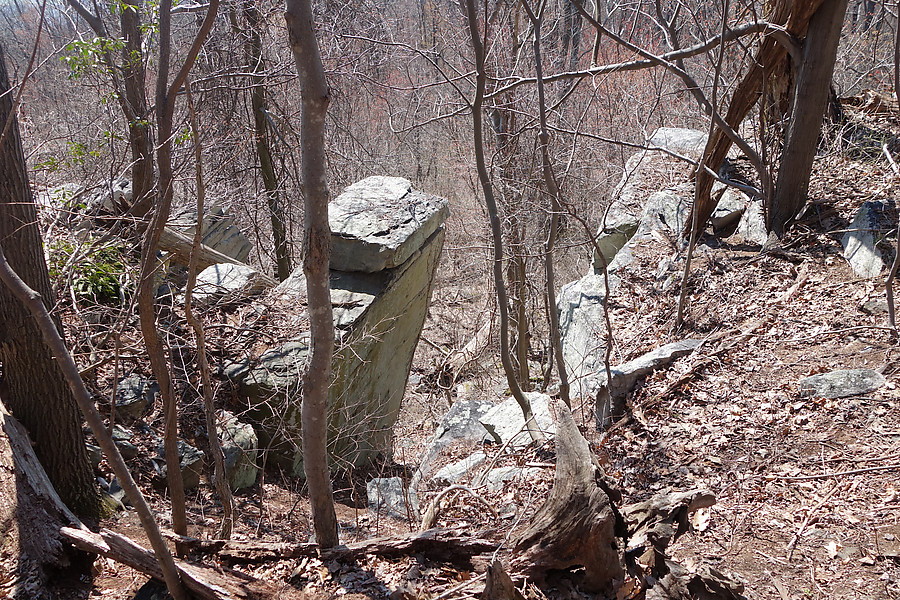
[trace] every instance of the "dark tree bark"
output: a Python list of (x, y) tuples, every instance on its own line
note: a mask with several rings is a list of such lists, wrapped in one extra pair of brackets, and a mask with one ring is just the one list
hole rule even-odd
[[(45, 345), (40, 331), (27, 310), (5, 286), (0, 286), (0, 362), (2, 366), (0, 396), (13, 414), (26, 428), (33, 439), (38, 457), (63, 501), (78, 515), (92, 519), (99, 515), (100, 502), (87, 454), (76, 403), (58, 365)], [(16, 118), (12, 122), (0, 148), (0, 241), (11, 266), (30, 287), (38, 292), (50, 307), (55, 303), (44, 257), (40, 230), (27, 173)], [(2, 50), (0, 46), (0, 130), (13, 111), (13, 99)], [(56, 327), (62, 333), (61, 321), (55, 318)]]
[(829, 94), (841, 29), (847, 6), (847, 0), (825, 0), (811, 18), (804, 46), (802, 65), (793, 98), (791, 119), (786, 133), (784, 150), (770, 210), (768, 228), (780, 237), (783, 233), (786, 225), (795, 217), (806, 203), (811, 171), (824, 113)]
[(327, 457), (327, 426), (326, 415), (334, 340), (333, 314), (330, 294), (329, 271), (331, 248), (331, 233), (328, 215), (329, 194), (326, 176), (326, 159), (324, 148), (325, 116), (331, 99), (315, 35), (314, 20), (310, 0), (287, 0), (285, 15), (291, 48), (300, 80), (302, 102), (301, 123), (302, 178), (304, 189), (305, 230), (303, 268), (306, 276), (310, 334), (310, 359), (303, 377), (302, 388), (303, 396), (301, 409), (303, 462), (309, 490), (316, 540), (322, 550), (338, 545), (339, 538)]

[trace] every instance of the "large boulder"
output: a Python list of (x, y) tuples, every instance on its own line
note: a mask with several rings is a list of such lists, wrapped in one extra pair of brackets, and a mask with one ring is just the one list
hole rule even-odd
[[(336, 343), (329, 400), (329, 453), (334, 464), (341, 466), (361, 465), (379, 454), (390, 454), (392, 428), (397, 419), (413, 356), (429, 304), (433, 279), (444, 239), (442, 223), (447, 214), (446, 200), (412, 191), (408, 182), (397, 178), (375, 177), (356, 184), (331, 202), (344, 217), (332, 219), (332, 242), (337, 249), (331, 272), (331, 293), (336, 331)], [(296, 475), (302, 474), (302, 458), (300, 454), (300, 377), (307, 361), (309, 332), (271, 332), (286, 338), (255, 356), (226, 365), (225, 373), (235, 384), (274, 450), (276, 459), (290, 467)], [(305, 283), (301, 268), (267, 296), (263, 303), (294, 313), (301, 322), (305, 305)], [(362, 228), (368, 208), (377, 227)], [(377, 202), (379, 188), (385, 199), (384, 206)], [(386, 268), (372, 271), (379, 263)], [(384, 245), (378, 248), (378, 240), (384, 238)]]

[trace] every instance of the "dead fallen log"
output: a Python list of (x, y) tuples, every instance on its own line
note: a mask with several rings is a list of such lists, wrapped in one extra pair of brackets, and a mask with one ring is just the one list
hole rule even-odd
[[(176, 566), (184, 584), (196, 597), (207, 600), (266, 600), (277, 597), (286, 597), (284, 591), (269, 584), (240, 573), (221, 570), (212, 567), (192, 564), (183, 560), (176, 559)], [(153, 553), (130, 539), (117, 533), (104, 529), (100, 533), (65, 527), (60, 530), (62, 534), (74, 547), (110, 558), (149, 576), (162, 580), (163, 574), (158, 562)], [(308, 596), (297, 590), (293, 597), (303, 598)]]
[[(173, 253), (180, 263), (187, 265), (190, 259), (190, 255), (193, 245), (192, 239), (170, 227), (165, 227), (160, 238), (159, 246), (162, 250)], [(201, 244), (199, 248), (198, 265), (200, 271), (210, 266), (223, 263), (243, 265), (243, 263), (208, 246)], [(275, 287), (278, 282), (264, 273), (259, 273), (259, 278), (269, 287)]]
[[(486, 538), (467, 535), (458, 530), (444, 529), (431, 529), (423, 532), (413, 533), (400, 537), (382, 537), (338, 546), (323, 552), (323, 558), (334, 559), (351, 559), (374, 554), (387, 557), (419, 554), (445, 561), (466, 560), (476, 555), (494, 551), (499, 543)], [(178, 535), (166, 530), (165, 536), (180, 543), (188, 552), (200, 554), (214, 554), (221, 560), (236, 563), (255, 563), (274, 560), (317, 556), (318, 546), (313, 543), (295, 543), (246, 540), (206, 540)]]
[(547, 501), (538, 509), (527, 529), (516, 538), (515, 552), (521, 555), (516, 562), (538, 579), (542, 579), (548, 570), (566, 569), (579, 566), (585, 569), (582, 585), (586, 591), (614, 595), (616, 582), (621, 582), (624, 576), (620, 546), (617, 537), (624, 535), (624, 524), (609, 495), (617, 495), (603, 482), (603, 475), (590, 450), (588, 443), (578, 430), (570, 411), (561, 403), (556, 403), (558, 413), (556, 443), (557, 465), (553, 487)]

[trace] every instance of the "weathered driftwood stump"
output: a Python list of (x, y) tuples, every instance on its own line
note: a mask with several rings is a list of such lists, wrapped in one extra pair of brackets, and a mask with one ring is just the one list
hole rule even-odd
[(647, 501), (623, 507), (621, 511), (626, 521), (629, 534), (628, 544), (625, 550), (627, 559), (654, 568), (658, 567), (661, 571), (660, 576), (665, 574), (665, 551), (669, 544), (674, 541), (689, 529), (689, 518), (692, 513), (701, 508), (709, 507), (715, 504), (715, 496), (709, 490), (695, 489), (685, 492), (673, 492), (659, 494)]
[(548, 570), (582, 566), (585, 570), (582, 587), (587, 591), (611, 594), (624, 577), (617, 534), (623, 531), (623, 524), (610, 498), (611, 489), (602, 482), (603, 475), (590, 450), (588, 443), (579, 431), (568, 408), (560, 402), (557, 406), (558, 417), (556, 440), (557, 463), (554, 484), (547, 501), (536, 513), (528, 527), (517, 539), (515, 549), (533, 576), (541, 580)]
[(647, 501), (623, 507), (622, 512), (627, 524), (629, 537), (625, 552), (626, 561), (629, 572), (640, 580), (646, 592), (645, 600), (734, 600), (742, 597), (743, 585), (734, 578), (718, 571), (710, 565), (702, 564), (689, 568), (667, 558), (666, 550), (668, 546), (689, 529), (690, 514), (701, 508), (706, 508), (715, 504), (715, 495), (706, 489), (695, 489), (684, 492), (669, 492), (659, 494)]

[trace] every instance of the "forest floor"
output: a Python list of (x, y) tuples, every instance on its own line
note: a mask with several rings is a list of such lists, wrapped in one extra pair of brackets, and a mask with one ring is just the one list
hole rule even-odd
[[(698, 351), (647, 377), (629, 397), (630, 416), (603, 434), (595, 429), (592, 401), (575, 398), (572, 411), (608, 476), (619, 484), (625, 504), (646, 500), (660, 491), (708, 488), (716, 495), (716, 505), (693, 514), (691, 530), (670, 547), (673, 557), (685, 564), (709, 563), (744, 582), (746, 598), (782, 600), (900, 598), (900, 346), (889, 337), (883, 280), (856, 278), (842, 256), (840, 237), (863, 200), (890, 199), (895, 180), (884, 160), (859, 161), (832, 155), (817, 159), (809, 209), (772, 254), (714, 239), (699, 249), (691, 277), (687, 326), (676, 335), (671, 332), (679, 286), (662, 291), (652, 275), (673, 250), (661, 244), (639, 251), (610, 304), (615, 343), (612, 363), (618, 364), (668, 342), (689, 337), (708, 340)], [(412, 469), (462, 382), (468, 395), (498, 401), (506, 395), (496, 356), (486, 352), (479, 369), (448, 381), (438, 375), (444, 348), (459, 348), (480, 324), (467, 314), (485, 315), (490, 302), (485, 282), (452, 280), (444, 275), (435, 287), (433, 304), (413, 370), (395, 440), (393, 462), (368, 471), (342, 475), (334, 484), (343, 542), (413, 532), (418, 524), (374, 517), (366, 511), (365, 481), (382, 472)], [(450, 599), (473, 598), (482, 590), (486, 557), (464, 567), (415, 555), (395, 560), (373, 556), (351, 563), (306, 558), (233, 567), (283, 588), (284, 597)], [(499, 490), (475, 489), (499, 513), (497, 519), (467, 496), (449, 496), (437, 525), (473, 533), (490, 531), (502, 560), (510, 559), (510, 532), (525, 526), (553, 484), (553, 444), (497, 457), (496, 446), (483, 446), (490, 463), (531, 467), (526, 475)], [(301, 484), (270, 471), (262, 483), (236, 497), (239, 520), (234, 538), (306, 542), (311, 532), (309, 509)], [(799, 395), (799, 379), (819, 372), (861, 367), (879, 370), (889, 383), (867, 396), (829, 400)], [(96, 560), (93, 581), (61, 583), (59, 597), (132, 598), (147, 578), (107, 559)], [(190, 497), (190, 535), (213, 536), (222, 510), (205, 484)], [(564, 577), (541, 589), (525, 581), (528, 598), (587, 598)], [(103, 525), (141, 541), (141, 531), (131, 510), (108, 519)], [(145, 462), (134, 464), (162, 517), (169, 513), (161, 489), (152, 486)], [(441, 459), (447, 462), (469, 455), (476, 447), (458, 447)], [(796, 285), (788, 303), (778, 299)]]

